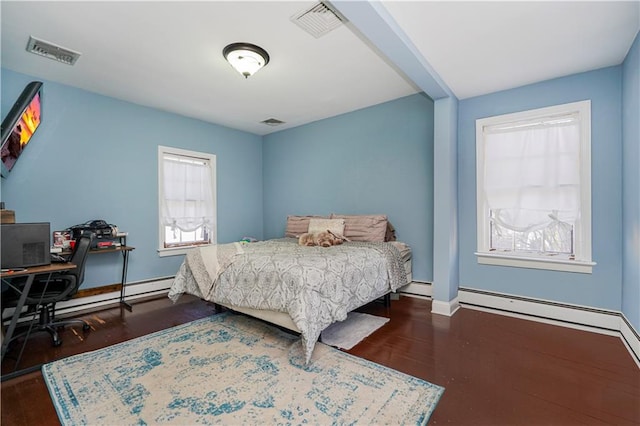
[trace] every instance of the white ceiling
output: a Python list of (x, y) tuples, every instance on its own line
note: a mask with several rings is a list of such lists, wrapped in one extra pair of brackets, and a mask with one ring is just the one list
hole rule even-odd
[(408, 2), (384, 1), (385, 6), (425, 58), (459, 99), (463, 99), (572, 74), (620, 64), (624, 59), (640, 27), (640, 1), (617, 2), (613, 1), (526, 1)]
[[(290, 17), (317, 2), (299, 1), (100, 2), (0, 1), (2, 48), (1, 67), (124, 100), (262, 135), (329, 117), (426, 90), (414, 75), (410, 81), (402, 65), (382, 56), (385, 47), (364, 38), (352, 21), (316, 39), (291, 22)], [(462, 99), (579, 72), (621, 64), (640, 26), (640, 2), (547, 2), (472, 2), (386, 1), (379, 3), (394, 22), (390, 27), (427, 66), (420, 73), (435, 72), (447, 91)], [(244, 79), (221, 56), (225, 45), (241, 41), (258, 44), (269, 52), (272, 61), (251, 78)], [(30, 35), (82, 53), (74, 67), (27, 53), (25, 48)], [(274, 128), (259, 122), (272, 117), (286, 122)]]

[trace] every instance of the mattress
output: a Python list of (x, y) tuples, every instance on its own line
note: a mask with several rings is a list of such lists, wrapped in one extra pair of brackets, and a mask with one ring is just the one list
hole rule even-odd
[(348, 312), (389, 294), (406, 285), (406, 271), (410, 268), (411, 252), (408, 246), (402, 243), (385, 244), (368, 242), (348, 242), (330, 249), (300, 246), (296, 239), (284, 238), (243, 245), (239, 243), (221, 244), (201, 247), (188, 253), (175, 278), (168, 295), (174, 301), (183, 293), (193, 294), (238, 312), (244, 313), (300, 333), (307, 363), (310, 358), (315, 344), (322, 330), (334, 322), (344, 320)]
[[(263, 310), (241, 307), (231, 305), (219, 304), (233, 311), (239, 312), (268, 322), (279, 326), (297, 333), (301, 332), (287, 313), (275, 311)], [(404, 261), (404, 268), (407, 274), (407, 284), (412, 282), (411, 248), (406, 244), (401, 242), (393, 242), (393, 245), (398, 248)]]

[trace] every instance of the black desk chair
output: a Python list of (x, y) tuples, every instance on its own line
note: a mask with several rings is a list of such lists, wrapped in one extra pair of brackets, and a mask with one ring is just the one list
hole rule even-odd
[[(36, 276), (24, 305), (28, 306), (28, 312), (32, 312), (37, 309), (39, 313), (39, 323), (33, 331), (46, 331), (50, 333), (53, 340), (53, 346), (60, 346), (62, 342), (56, 329), (66, 325), (77, 324), (82, 325), (84, 331), (90, 330), (89, 324), (82, 320), (72, 319), (56, 321), (55, 316), (55, 306), (57, 302), (69, 300), (76, 294), (84, 278), (84, 268), (93, 237), (93, 233), (85, 233), (76, 240), (74, 250), (69, 261), (76, 265), (75, 269), (49, 275)], [(12, 282), (10, 288), (2, 296), (2, 308), (16, 307), (20, 293), (14, 287), (19, 288), (21, 282)], [(14, 336), (12, 340), (19, 338), (30, 332), (27, 330)], [(46, 292), (42, 291), (46, 284)]]

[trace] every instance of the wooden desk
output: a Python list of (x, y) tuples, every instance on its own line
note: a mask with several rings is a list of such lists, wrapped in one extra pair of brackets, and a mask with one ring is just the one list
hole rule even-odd
[[(47, 283), (53, 273), (58, 272), (75, 269), (76, 265), (72, 263), (52, 263), (49, 265), (33, 267), (22, 270), (3, 272), (0, 275), (2, 281), (17, 277), (26, 276), (27, 278), (19, 298), (18, 303), (12, 316), (11, 321), (2, 341), (0, 361), (4, 359), (8, 346), (12, 338), (18, 320), (36, 275), (48, 275)], [(46, 285), (45, 285), (42, 290), (43, 295), (46, 290)], [(7, 285), (11, 285), (7, 280)], [(11, 286), (15, 289), (16, 287)]]
[(75, 269), (77, 265), (70, 263), (52, 263), (48, 265), (39, 266), (28, 268), (21, 270), (11, 270), (8, 272), (2, 271), (0, 274), (0, 279), (10, 278), (29, 275), (63, 271), (66, 270)]

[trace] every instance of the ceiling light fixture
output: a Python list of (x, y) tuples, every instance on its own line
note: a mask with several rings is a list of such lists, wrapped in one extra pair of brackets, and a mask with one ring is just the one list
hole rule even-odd
[(227, 46), (223, 49), (223, 55), (228, 62), (241, 74), (246, 78), (252, 75), (269, 63), (269, 55), (265, 50), (258, 46), (247, 43), (234, 43)]

